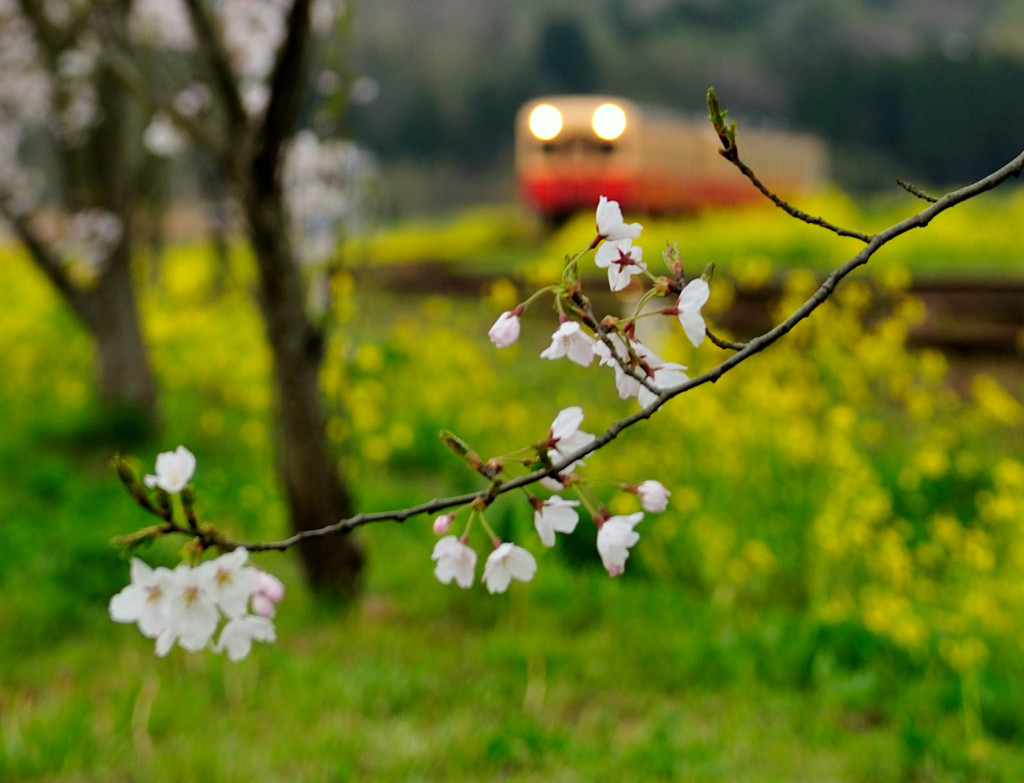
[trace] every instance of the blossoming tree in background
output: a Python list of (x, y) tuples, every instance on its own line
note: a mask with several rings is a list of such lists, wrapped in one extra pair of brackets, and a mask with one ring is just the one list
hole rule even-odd
[[(140, 183), (139, 170), (144, 158), (139, 139), (138, 107), (101, 59), (101, 43), (93, 23), (94, 4), (83, 0), (6, 0), (0, 4), (0, 216), (10, 225), (30, 256), (95, 340), (97, 388), (102, 401), (152, 420), (155, 414), (156, 388), (140, 326), (131, 271), (131, 211)], [(129, 3), (111, 0), (108, 4), (123, 19)], [(36, 155), (25, 157), (29, 139)]]
[[(328, 234), (345, 203), (348, 217), (357, 198), (315, 198), (308, 177), (323, 176), (323, 165), (310, 167), (308, 136), (290, 144), (308, 108), (342, 94), (342, 79), (332, 65), (344, 52), (333, 39), (312, 57), (315, 36), (333, 34), (344, 21), (341, 3), (330, 0), (227, 0), (4, 0), (0, 12), (0, 209), (35, 261), (96, 339), (100, 397), (154, 414), (156, 390), (141, 334), (131, 276), (131, 212), (142, 204), (143, 165), (181, 153), (190, 140), (215, 167), (238, 203), (259, 269), (258, 299), (273, 357), (278, 404), (279, 464), (294, 528), (315, 529), (352, 512), (351, 500), (327, 444), (318, 373), (323, 359), (322, 303), (311, 312), (308, 276), (302, 264), (330, 271)], [(362, 559), (353, 540), (339, 539), (327, 545), (301, 549), (310, 581), (320, 592), (345, 593), (354, 590)], [(334, 186), (369, 165), (345, 148), (313, 144), (313, 151), (334, 165)], [(44, 136), (51, 142), (55, 164), (48, 170), (30, 166), (28, 143)], [(58, 226), (48, 229), (37, 213), (41, 206), (54, 207)], [(297, 197), (294, 211), (286, 205), (286, 178)], [(298, 245), (291, 230), (297, 224), (305, 231)], [(286, 156), (294, 161), (286, 177)]]

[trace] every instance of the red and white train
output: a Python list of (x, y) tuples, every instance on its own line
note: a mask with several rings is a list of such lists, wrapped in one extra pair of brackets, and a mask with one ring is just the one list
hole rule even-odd
[[(708, 119), (696, 120), (671, 111), (609, 96), (563, 95), (535, 99), (522, 106), (516, 119), (515, 164), (519, 195), (526, 204), (549, 218), (559, 218), (581, 209), (592, 209), (602, 195), (618, 201), (631, 214), (691, 213), (708, 206), (742, 204), (761, 197), (737, 169), (718, 154), (721, 145)], [(792, 132), (751, 128), (740, 123), (737, 141), (741, 156), (767, 186), (783, 197), (822, 187), (827, 178), (825, 145), (816, 137)]]

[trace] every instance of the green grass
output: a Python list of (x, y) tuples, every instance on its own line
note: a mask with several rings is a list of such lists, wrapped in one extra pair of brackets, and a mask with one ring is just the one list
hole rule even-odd
[[(289, 591), (277, 617), (279, 643), (259, 646), (237, 666), (209, 653), (155, 658), (150, 640), (106, 617), (106, 602), (127, 580), (128, 562), (108, 541), (147, 522), (106, 466), (113, 450), (129, 448), (146, 471), (156, 453), (186, 442), (201, 458), (195, 484), (202, 515), (247, 538), (273, 538), (285, 533), (283, 506), (273, 475), (259, 328), (244, 297), (234, 295), (198, 310), (192, 288), (195, 257), (178, 259), (179, 280), (144, 300), (164, 395), (165, 429), (157, 439), (129, 444), (109, 437), (90, 391), (89, 342), (20, 257), (0, 265), (0, 337), (12, 372), (0, 387), (0, 538), (0, 780), (6, 781), (453, 781), (831, 781), (900, 782), (1018, 781), (1024, 776), (1019, 648), (995, 638), (979, 689), (986, 734), (969, 743), (962, 720), (962, 683), (932, 650), (908, 651), (857, 621), (826, 622), (809, 610), (794, 531), (813, 513), (824, 474), (797, 471), (762, 444), (747, 463), (732, 466), (739, 412), (693, 400), (701, 419), (665, 418), (656, 431), (622, 436), (631, 471), (672, 474), (678, 510), (647, 523), (624, 577), (612, 581), (602, 571), (582, 523), (577, 545), (538, 553), (539, 577), (500, 596), (437, 585), (428, 555), (434, 539), (426, 519), (361, 531), (370, 553), (364, 596), (349, 608), (320, 606), (305, 590), (293, 554), (261, 556), (258, 563), (282, 577)], [(520, 347), (496, 355), (481, 339), (495, 310), (468, 302), (405, 302), (394, 318), (387, 299), (364, 294), (350, 330), (332, 343), (332, 356), (345, 358), (353, 389), (345, 403), (380, 407), (380, 423), (341, 430), (354, 455), (346, 460), (362, 508), (393, 508), (477, 484), (435, 441), (437, 428), (453, 423), (481, 449), (496, 448), (528, 427), (543, 430), (558, 407), (583, 398), (593, 427), (629, 408), (606, 402), (608, 391), (570, 367), (568, 376), (583, 392), (557, 386), (567, 368), (535, 360), (548, 328), (531, 322)], [(771, 363), (763, 358), (753, 371), (706, 394), (764, 414), (764, 443), (789, 439), (803, 397), (774, 396), (760, 409), (755, 394), (777, 392)], [(733, 585), (726, 573), (738, 560), (702, 560), (700, 545), (724, 518), (739, 535), (770, 541), (787, 573)], [(509, 501), (492, 520), (502, 533), (526, 541), (530, 519)], [(692, 434), (667, 457), (646, 453), (672, 427)], [(176, 544), (168, 542), (141, 552), (148, 560), (174, 563)], [(908, 424), (900, 447), (912, 458), (917, 429)], [(593, 470), (622, 470), (622, 460), (594, 458)], [(430, 333), (443, 348), (434, 353), (411, 338)], [(900, 411), (869, 408), (861, 416), (897, 419)], [(839, 392), (859, 382), (837, 366)], [(997, 438), (986, 440), (993, 461), (1008, 448)], [(523, 410), (513, 419), (498, 418), (517, 403)], [(790, 405), (789, 420), (766, 412)]]

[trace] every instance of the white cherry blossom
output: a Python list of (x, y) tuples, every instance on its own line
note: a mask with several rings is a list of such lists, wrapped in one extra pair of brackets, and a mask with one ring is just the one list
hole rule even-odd
[(551, 344), (540, 354), (541, 358), (553, 360), (564, 357), (581, 366), (586, 367), (590, 365), (593, 359), (593, 351), (595, 340), (583, 331), (579, 323), (574, 321), (564, 321), (553, 334)]
[(170, 600), (170, 625), (157, 637), (156, 649), (157, 655), (163, 657), (176, 642), (187, 651), (196, 652), (206, 647), (219, 622), (219, 616), (214, 598), (205, 590), (205, 580), (201, 570), (182, 564), (175, 569), (176, 589)]
[(625, 562), (629, 556), (629, 549), (639, 541), (639, 534), (635, 532), (634, 527), (643, 520), (644, 512), (637, 512), (629, 515), (612, 516), (601, 524), (597, 537), (597, 548), (607, 572), (612, 576), (618, 576), (624, 572)]
[(171, 494), (177, 493), (183, 490), (192, 478), (196, 465), (196, 458), (187, 448), (181, 445), (175, 451), (159, 453), (156, 460), (156, 474), (145, 476), (144, 481), (145, 485), (150, 488), (157, 487)]
[(632, 245), (630, 238), (611, 241), (606, 241), (595, 251), (595, 263), (598, 267), (607, 269), (610, 290), (614, 292), (620, 291), (628, 286), (633, 275), (642, 273), (646, 269), (646, 265), (642, 260), (642, 247)]
[[(196, 652), (207, 647), (223, 616), (228, 620), (214, 649), (217, 653), (226, 650), (233, 661), (248, 655), (252, 640), (275, 641), (275, 632), (271, 622), (276, 606), (284, 597), (284, 586), (275, 576), (245, 564), (248, 553), (243, 549), (236, 550), (195, 567), (183, 563), (173, 570), (162, 568), (153, 569), (140, 560), (134, 558), (131, 565), (131, 582), (109, 601), (110, 618), (118, 622), (136, 622), (143, 635), (156, 640), (156, 655), (164, 657), (176, 643), (189, 652)], [(247, 611), (251, 600), (252, 614)]]
[(341, 139), (321, 138), (308, 128), (297, 132), (287, 147), (283, 163), (282, 183), (289, 214), (289, 229), (295, 243), (295, 249), (301, 264), (313, 270), (321, 270), (336, 260), (341, 236), (355, 234), (368, 227), (378, 169), (374, 156), (361, 146)]
[(175, 592), (174, 573), (169, 569), (162, 567), (154, 569), (138, 558), (133, 558), (130, 567), (130, 583), (110, 599), (108, 608), (111, 619), (120, 623), (137, 623), (140, 632), (148, 638), (156, 638), (170, 626), (170, 597)]
[(511, 311), (505, 311), (498, 318), (488, 332), (488, 336), (491, 341), (496, 347), (501, 348), (508, 347), (518, 340), (520, 332), (520, 320), (518, 315)]
[[(553, 462), (558, 462), (594, 441), (594, 436), (590, 433), (578, 429), (584, 417), (582, 409), (578, 406), (572, 406), (559, 412), (550, 428), (548, 442), (549, 447), (548, 458)], [(563, 482), (552, 478), (541, 480), (544, 486), (555, 491), (563, 489)], [(584, 464), (582, 460), (577, 460), (561, 468), (560, 476), (564, 476), (574, 470), (576, 466)]]
[[(623, 338), (617, 334), (607, 337), (614, 347), (614, 352), (604, 341), (597, 343), (594, 347), (594, 353), (598, 357), (600, 365), (614, 367), (616, 389), (620, 399), (626, 399), (637, 396), (641, 387), (640, 382), (623, 368), (622, 363), (629, 363), (629, 351)], [(633, 345), (642, 347), (640, 343), (633, 341)]]
[(101, 209), (86, 209), (71, 214), (67, 220), (64, 235), (58, 244), (60, 250), (67, 260), (76, 259), (84, 263), (86, 268), (95, 273), (101, 272), (106, 266), (108, 260), (120, 241), (123, 233), (122, 221), (114, 214)]
[[(652, 403), (657, 395), (636, 377), (635, 373), (645, 378), (650, 385), (660, 390), (671, 388), (685, 382), (689, 377), (685, 374), (686, 366), (664, 360), (643, 344), (635, 340), (629, 340), (628, 347), (625, 341), (619, 334), (612, 334), (608, 339), (614, 348), (614, 353), (604, 341), (594, 346), (594, 352), (602, 366), (614, 367), (616, 388), (621, 400), (636, 396), (643, 408)], [(633, 369), (632, 373), (625, 368)]]
[[(648, 376), (649, 382), (656, 388), (660, 390), (668, 389), (680, 385), (690, 378), (685, 374), (686, 366), (677, 363), (665, 362), (653, 354), (647, 361), (652, 370), (652, 375)], [(638, 392), (638, 401), (643, 408), (655, 401), (657, 395), (644, 385), (640, 385)]]
[(695, 347), (700, 345), (705, 338), (706, 326), (700, 310), (709, 299), (710, 292), (708, 282), (700, 277), (689, 282), (681, 292), (677, 302), (678, 318), (688, 339)]
[(642, 482), (635, 488), (642, 507), (646, 511), (652, 513), (660, 513), (666, 510), (668, 503), (668, 497), (672, 494), (661, 482), (654, 480), (647, 480)]
[(472, 584), (474, 578), (477, 556), (476, 552), (454, 535), (447, 535), (436, 542), (431, 558), (437, 562), (434, 573), (439, 582), (443, 584), (448, 584), (454, 579), (461, 588), (469, 588)]
[(513, 578), (522, 582), (530, 582), (537, 571), (536, 561), (532, 554), (523, 548), (509, 542), (505, 542), (499, 545), (488, 558), (485, 564), (483, 581), (491, 594), (505, 592)]
[(250, 599), (259, 589), (261, 572), (254, 567), (246, 565), (249, 555), (245, 548), (240, 547), (215, 559), (201, 564), (197, 568), (203, 589), (215, 602), (220, 611), (228, 618), (238, 617), (246, 613)]
[(596, 219), (598, 238), (608, 241), (614, 241), (624, 239), (636, 239), (642, 231), (642, 225), (638, 223), (625, 224), (619, 203), (613, 200), (608, 200), (605, 196), (601, 196), (596, 211)]
[(552, 447), (560, 456), (564, 457), (590, 443), (595, 437), (591, 434), (578, 429), (584, 418), (582, 408), (578, 406), (571, 406), (560, 411), (553, 422), (549, 431), (549, 440)]
[(187, 148), (187, 141), (185, 135), (180, 131), (166, 114), (159, 112), (154, 115), (144, 132), (143, 137), (144, 146), (155, 157), (170, 158), (180, 154)]
[(214, 650), (218, 652), (225, 652), (230, 660), (236, 662), (246, 657), (251, 650), (253, 641), (270, 642), (276, 641), (276, 633), (273, 623), (267, 617), (247, 614), (229, 620), (222, 629)]
[(568, 534), (574, 531), (578, 522), (578, 515), (574, 508), (580, 506), (580, 501), (563, 499), (557, 494), (542, 503), (539, 508), (535, 508), (533, 516), (535, 527), (543, 544), (548, 547), (555, 546), (555, 532)]
[(191, 50), (196, 45), (186, 6), (179, 0), (134, 0), (128, 15), (128, 31), (135, 40), (157, 47), (183, 52)]

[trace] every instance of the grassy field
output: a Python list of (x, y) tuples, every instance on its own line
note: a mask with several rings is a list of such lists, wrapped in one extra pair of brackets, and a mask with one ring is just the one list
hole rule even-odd
[[(199, 458), (195, 484), (201, 516), (248, 540), (280, 537), (286, 528), (279, 489), (273, 480), (266, 355), (256, 314), (239, 287), (211, 299), (206, 252), (199, 247), (172, 249), (161, 283), (142, 298), (163, 394), (164, 431), (142, 441), (114, 432), (91, 396), (89, 341), (22, 257), (7, 247), (0, 269), (0, 405), (6, 425), (0, 433), (0, 587), (0, 781), (624, 781), (1016, 781), (1024, 778), (1023, 546), (1024, 508), (1020, 389), (983, 374), (950, 387), (948, 362), (936, 352), (910, 353), (903, 342), (920, 309), (907, 300), (867, 329), (868, 287), (856, 281), (812, 323), (712, 387), (698, 389), (587, 463), (586, 475), (629, 481), (658, 478), (674, 491), (669, 512), (645, 519), (624, 576), (612, 581), (601, 568), (589, 524), (551, 550), (539, 546), (522, 498), (505, 498), (488, 513), (496, 530), (537, 554), (536, 580), (499, 596), (437, 584), (429, 557), (434, 538), (426, 518), (361, 531), (370, 556), (363, 598), (349, 607), (320, 606), (304, 589), (293, 555), (265, 555), (257, 563), (282, 577), (289, 592), (278, 613), (278, 640), (235, 665), (213, 654), (153, 656), (151, 641), (107, 618), (107, 600), (128, 581), (128, 563), (109, 539), (147, 523), (108, 469), (115, 448), (149, 471), (155, 454), (184, 442)], [(522, 343), (498, 353), (484, 336), (496, 313), (516, 302), (514, 287), (498, 281), (475, 298), (397, 296), (374, 288), (372, 269), (355, 289), (348, 275), (337, 280), (338, 307), (323, 384), (333, 406), (330, 432), (363, 510), (394, 508), (479, 485), (436, 439), (449, 427), (487, 456), (539, 439), (561, 406), (582, 404), (592, 432), (634, 408), (616, 399), (609, 374), (536, 359), (555, 325), (543, 306), (525, 322)], [(464, 264), (486, 256), (504, 273), (533, 275), (577, 246), (570, 225), (542, 248), (505, 215), (464, 216), (460, 229), (425, 227), (373, 241), (371, 257), (387, 263), (389, 247), (419, 248), (421, 257)], [(808, 260), (803, 232), (743, 218), (685, 245), (694, 258), (719, 261), (722, 277), (707, 311), (711, 320), (729, 306), (729, 281)], [(902, 256), (894, 246), (889, 267), (914, 273), (965, 267), (971, 240), (994, 269), (1021, 269), (1018, 202), (1005, 200), (980, 232)], [(722, 357), (711, 345), (694, 351), (669, 338), (662, 353), (699, 371)], [(618, 514), (635, 510), (635, 500), (605, 483), (594, 490)], [(754, 230), (769, 230), (771, 263), (740, 246)], [(148, 562), (174, 564), (176, 546), (169, 543), (142, 551)], [(808, 274), (789, 276), (787, 300), (808, 290)], [(674, 229), (651, 225), (645, 235), (655, 246)], [(878, 279), (897, 288), (906, 275), (882, 271)]]

